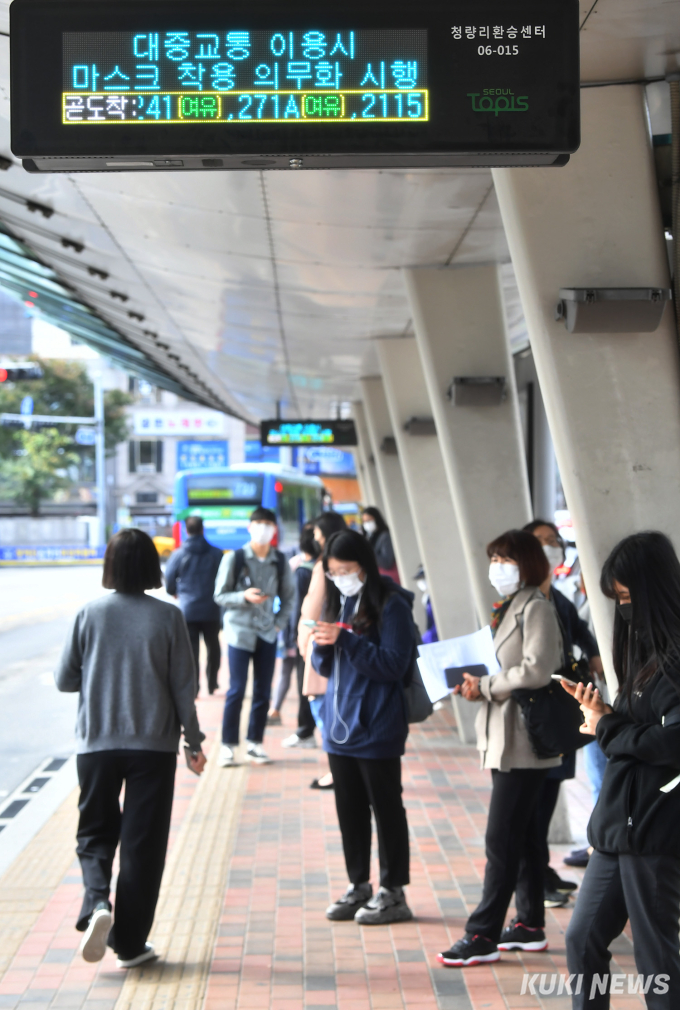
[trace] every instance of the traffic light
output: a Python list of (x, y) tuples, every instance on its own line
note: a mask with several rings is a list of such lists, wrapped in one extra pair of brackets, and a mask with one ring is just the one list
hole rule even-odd
[(43, 371), (37, 363), (29, 361), (19, 362), (10, 361), (0, 362), (0, 384), (10, 382), (15, 382), (41, 379), (43, 376)]

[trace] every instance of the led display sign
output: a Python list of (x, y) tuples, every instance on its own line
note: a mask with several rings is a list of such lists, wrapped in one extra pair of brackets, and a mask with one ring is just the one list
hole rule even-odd
[(10, 7), (12, 148), (31, 171), (360, 167), (563, 163), (579, 142), (578, 0), (493, 0), (426, 0), (418, 6), (396, 8), (382, 0), (368, 5), (352, 0), (330, 13), (296, 0), (282, 7), (268, 2), (246, 7), (214, 0), (121, 0), (113, 5), (97, 0), (15, 0)]
[(261, 445), (280, 446), (357, 446), (357, 439), (354, 420), (310, 420), (297, 421), (267, 420), (261, 422)]

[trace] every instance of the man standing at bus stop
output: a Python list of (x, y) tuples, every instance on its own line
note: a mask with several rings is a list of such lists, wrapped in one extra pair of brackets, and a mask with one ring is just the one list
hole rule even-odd
[(195, 661), (196, 695), (199, 690), (199, 652), (200, 634), (204, 637), (207, 653), (206, 675), (209, 694), (213, 694), (218, 685), (218, 674), (221, 662), (221, 650), (219, 636), (221, 617), (220, 607), (213, 601), (214, 581), (223, 555), (222, 551), (208, 542), (204, 536), (202, 518), (190, 515), (185, 522), (187, 539), (181, 547), (170, 556), (165, 573), (166, 590), (170, 595), (179, 597), (179, 604), (186, 621)]
[[(225, 631), (227, 636), (230, 682), (225, 704), (221, 747), (218, 763), (222, 768), (236, 764), (234, 750), (239, 742), (240, 715), (247, 682), (249, 663), (253, 660), (253, 695), (246, 742), (246, 759), (259, 764), (269, 763), (269, 758), (262, 746), (276, 658), (278, 632), (286, 626), (294, 606), (295, 588), (290, 568), (283, 554), (271, 545), (277, 530), (276, 514), (268, 509), (259, 506), (251, 513), (249, 527), (250, 541), (245, 547), (224, 556), (216, 577), (214, 601), (225, 608)], [(274, 605), (278, 597), (279, 608), (276, 613)]]

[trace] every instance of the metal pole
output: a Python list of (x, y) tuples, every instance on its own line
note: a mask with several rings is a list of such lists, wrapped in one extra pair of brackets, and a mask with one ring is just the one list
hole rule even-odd
[(93, 376), (94, 392), (94, 413), (96, 425), (96, 468), (98, 529), (97, 546), (106, 546), (106, 485), (105, 462), (104, 413), (104, 397), (102, 375), (98, 373)]

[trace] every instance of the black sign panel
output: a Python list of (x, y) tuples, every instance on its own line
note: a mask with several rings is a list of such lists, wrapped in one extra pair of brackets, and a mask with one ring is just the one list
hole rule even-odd
[(282, 420), (276, 419), (261, 421), (261, 444), (273, 446), (354, 446), (358, 445), (354, 420)]
[(14, 0), (11, 6), (12, 149), (35, 170), (78, 170), (288, 167), (369, 167), (373, 165), (552, 164), (579, 145), (578, 0), (520, 0), (516, 3), (479, 0), (431, 0), (398, 9), (382, 0), (369, 6), (352, 0), (336, 9), (318, 9), (300, 1), (240, 6), (218, 0), (122, 0), (113, 4), (90, 0)]

